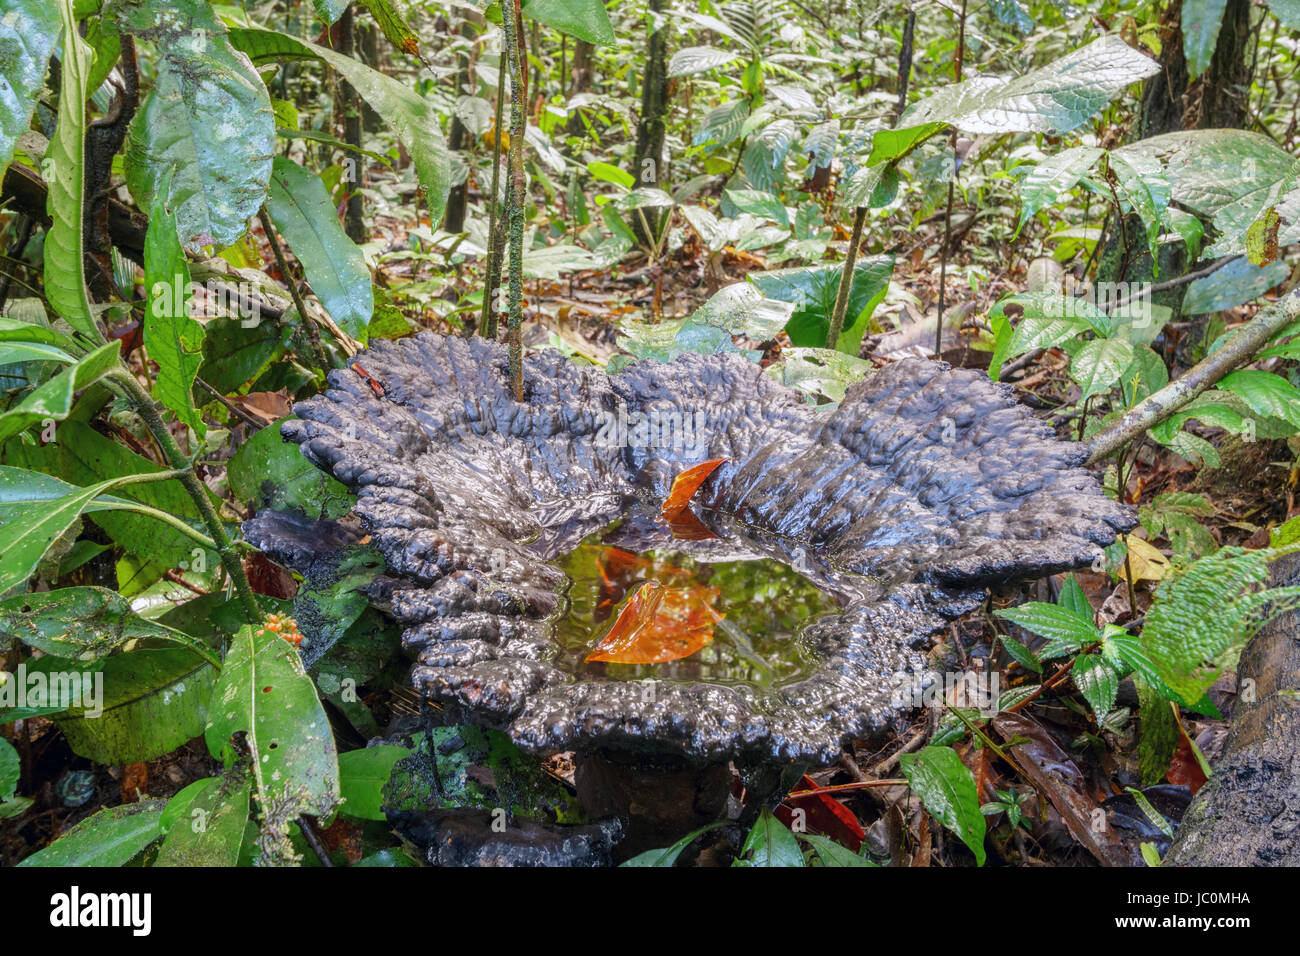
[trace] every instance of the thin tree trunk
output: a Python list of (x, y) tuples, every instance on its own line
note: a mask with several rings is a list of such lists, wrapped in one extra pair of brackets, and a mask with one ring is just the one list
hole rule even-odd
[[(667, 70), (667, 28), (661, 28), (649, 34), (640, 118), (638, 122), (634, 173), (639, 187), (658, 187), (665, 178), (662, 171), (665, 122), (669, 104)], [(663, 214), (659, 209), (646, 209), (644, 217), (634, 217), (633, 228), (640, 242), (649, 248), (654, 246)], [(649, 9), (653, 15), (662, 10), (664, 0), (649, 0)]]
[[(338, 79), (339, 97), (336, 113), (342, 124), (344, 141), (353, 149), (348, 157), (347, 169), (351, 172), (351, 178), (346, 180), (349, 188), (345, 216), (345, 232), (354, 242), (361, 243), (367, 239), (367, 231), (364, 214), (364, 200), (360, 191), (364, 166), (360, 149), (362, 138), (362, 122), (360, 97), (350, 83), (340, 75)], [(356, 31), (353, 7), (349, 4), (338, 21), (339, 52), (348, 57), (354, 57), (356, 49)]]

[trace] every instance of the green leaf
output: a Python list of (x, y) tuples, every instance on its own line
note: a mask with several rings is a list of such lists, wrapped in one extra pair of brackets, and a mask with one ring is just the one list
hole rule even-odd
[(1153, 806), (1144, 793), (1134, 787), (1126, 787), (1127, 792), (1133, 797), (1139, 808), (1151, 823), (1157, 827), (1165, 836), (1172, 839), (1174, 835), (1173, 827)]
[(161, 181), (161, 188), (154, 198), (144, 249), (145, 287), (148, 292), (143, 331), (148, 356), (158, 363), (159, 369), (152, 393), (202, 440), (207, 428), (194, 404), (192, 390), (203, 356), (204, 326), (188, 314), (187, 288), (191, 277), (177, 235), (176, 220), (167, 205), (166, 195), (170, 190), (171, 173), (166, 173)]
[(342, 15), (351, 0), (312, 0), (312, 4), (317, 17), (328, 25), (334, 24)]
[(725, 822), (717, 822), (691, 832), (667, 848), (662, 848), (645, 851), (621, 863), (621, 867), (672, 867), (685, 849), (701, 835), (713, 829), (727, 825)]
[(980, 803), (974, 778), (955, 751), (948, 747), (929, 745), (917, 753), (901, 755), (900, 766), (912, 789), (920, 798), (932, 816), (961, 839), (973, 853), (980, 867), (985, 863), (985, 820), (980, 810)]
[(209, 721), (205, 734), (209, 750), (230, 762), (234, 755), (229, 743), (234, 734), (243, 732), (250, 752), (259, 801), (264, 808), (276, 804), (328, 818), (339, 795), (338, 763), (333, 735), (311, 679), (306, 674), (297, 650), (272, 631), (245, 625), (233, 639), (211, 699)]
[(1077, 146), (1054, 155), (1035, 165), (1027, 174), (1021, 184), (1022, 210), (1013, 239), (1023, 226), (1038, 210), (1055, 202), (1063, 195), (1075, 187), (1105, 150), (1095, 147)]
[(686, 319), (663, 321), (652, 325), (634, 321), (621, 324), (620, 346), (638, 357), (669, 361), (687, 350), (708, 354), (737, 350), (732, 336), (743, 335), (756, 341), (765, 341), (776, 335), (789, 321), (793, 308), (790, 304), (766, 297), (753, 285), (745, 282), (736, 282), (721, 289)]
[(57, 0), (62, 23), (63, 53), (61, 64), (58, 126), (46, 152), (47, 211), (53, 223), (46, 235), (43, 248), (45, 293), (52, 310), (95, 343), (103, 341), (92, 310), (84, 281), (83, 209), (85, 204), (85, 144), (86, 132), (85, 103), (91, 92), (87, 85), (93, 55), (90, 48), (80, 36), (70, 0)]
[(805, 863), (796, 837), (765, 807), (752, 829), (742, 849), (742, 859), (736, 860), (734, 865), (756, 867), (803, 867)]
[(873, 167), (887, 161), (901, 158), (944, 127), (945, 123), (936, 122), (896, 129), (880, 130), (874, 133), (872, 139), (872, 148), (866, 163), (867, 167)]
[(1113, 156), (1140, 153), (1155, 157), (1163, 164), (1173, 199), (1204, 220), (1211, 220), (1220, 237), (1203, 254), (1211, 257), (1244, 253), (1248, 229), (1267, 208), (1274, 208), (1284, 223), (1278, 239), (1282, 247), (1300, 240), (1300, 189), (1295, 188), (1300, 161), (1262, 134), (1240, 130), (1200, 130), (1167, 134), (1142, 140), (1114, 151)]
[(67, 867), (124, 866), (161, 836), (160, 821), (165, 804), (161, 801), (141, 801), (136, 803), (101, 810), (79, 823), (48, 846), (19, 862), (18, 867)]
[(159, 13), (156, 27), (146, 35), (155, 38), (160, 54), (155, 84), (130, 126), (124, 157), (126, 185), (142, 208), (153, 209), (156, 197), (166, 184), (166, 199), (183, 248), (198, 255), (204, 247), (231, 245), (245, 233), (249, 218), (257, 212), (265, 199), (276, 142), (274, 115), (265, 85), (247, 57), (232, 47), (218, 22), (195, 37), (181, 32), (179, 23)]
[(1101, 632), (1089, 620), (1085, 620), (1069, 608), (1040, 602), (1029, 602), (1018, 607), (994, 611), (996, 615), (1012, 622), (1030, 632), (1073, 647), (1077, 649), (1098, 640)]
[(617, 45), (617, 39), (604, 4), (599, 0), (525, 0), (521, 8), (525, 15), (559, 31), (598, 46), (612, 47)]
[(130, 602), (121, 595), (107, 588), (83, 586), (21, 595), (0, 601), (0, 634), (17, 639), (46, 654), (64, 658), (91, 660), (103, 657), (136, 640), (163, 640), (194, 649), (203, 647), (193, 637), (159, 623), (142, 618), (132, 610)]
[(21, 759), (17, 751), (7, 739), (0, 737), (0, 819), (14, 815), (19, 806), (19, 802), (16, 798), (18, 784), (21, 774)]
[[(794, 346), (821, 348), (825, 346), (843, 268), (842, 263), (749, 273), (748, 281), (768, 298), (793, 304), (796, 309), (785, 327)], [(877, 305), (883, 300), (893, 271), (894, 261), (892, 256), (862, 257), (856, 262), (845, 317), (845, 326), (836, 345), (837, 350), (855, 356)]]
[(1106, 659), (1102, 655), (1092, 654), (1081, 656), (1076, 659), (1072, 674), (1075, 685), (1093, 710), (1096, 721), (1099, 725), (1113, 708), (1118, 693), (1119, 677)]
[[(174, 814), (175, 822), (166, 822), (166, 835), (153, 866), (157, 867), (180, 866), (234, 867), (238, 862), (250, 809), (251, 783), (247, 771), (241, 767), (221, 779), (209, 778), (198, 783), (207, 785), (195, 794), (188, 788), (167, 804), (165, 814)], [(178, 808), (172, 807), (186, 797)]]
[(1058, 594), (1057, 605), (1066, 609), (1088, 624), (1092, 626), (1094, 615), (1090, 603), (1074, 575), (1067, 573)]
[(0, 20), (0, 50), (4, 51), (3, 69), (4, 83), (0, 84), (0, 171), (12, 161), (17, 140), (28, 128), (39, 96), (43, 89), (51, 55), (62, 30), (59, 5), (46, 0), (8, 0)]
[(667, 76), (671, 78), (699, 73), (729, 64), (740, 58), (739, 52), (704, 46), (695, 46), (678, 49), (670, 59)]
[(1042, 674), (1042, 666), (1031, 650), (1018, 640), (1009, 635), (1001, 634), (999, 638), (1010, 656), (1023, 667), (1034, 673)]
[(1218, 387), (1240, 397), (1255, 413), (1279, 418), (1300, 429), (1300, 391), (1283, 377), (1274, 373), (1250, 369), (1244, 369), (1231, 372), (1221, 380)]
[(0, 508), (0, 595), (22, 585), (29, 579), (50, 546), (69, 529), (94, 497), (115, 483), (111, 480), (85, 488), (78, 488), (61, 498), (7, 501)]
[(812, 846), (822, 866), (829, 867), (872, 867), (877, 865), (847, 848), (826, 837), (814, 834), (802, 833), (797, 837)]
[(419, 37), (408, 23), (394, 0), (361, 0), (361, 4), (372, 14), (384, 35), (396, 48), (412, 56), (419, 56)]
[(737, 188), (725, 190), (724, 195), (738, 210), (771, 220), (786, 229), (790, 226), (788, 211), (778, 197), (766, 192), (761, 192), (751, 189)]
[(1046, 66), (1008, 81), (992, 77), (978, 77), (949, 86), (910, 107), (902, 116), (899, 129), (943, 122), (966, 132), (988, 134), (1024, 131), (1062, 134), (1081, 125), (1109, 103), (1129, 85), (1160, 72), (1158, 64), (1131, 47), (1117, 34), (1108, 34)]
[(1216, 47), (1227, 0), (1182, 0), (1181, 13), (1184, 53), (1190, 79), (1195, 79), (1209, 66)]
[(1074, 356), (1070, 368), (1071, 377), (1083, 388), (1081, 399), (1107, 392), (1119, 379), (1134, 359), (1134, 346), (1124, 339), (1093, 339), (1085, 344)]
[(363, 343), (374, 306), (371, 278), (363, 253), (342, 229), (333, 203), (320, 178), (284, 157), (276, 156), (266, 205), (275, 227), (280, 231), (303, 266), (307, 280), (333, 320), (352, 337)]
[(718, 146), (725, 146), (737, 139), (744, 124), (750, 115), (750, 105), (748, 99), (738, 99), (712, 108), (706, 115), (693, 140), (694, 145), (699, 146), (711, 141)]
[(25, 395), (21, 402), (0, 414), (0, 443), (36, 424), (65, 421), (70, 413), (77, 393), (119, 368), (120, 343), (115, 341), (100, 347)]
[(1155, 264), (1159, 257), (1159, 238), (1162, 232), (1171, 195), (1171, 187), (1158, 161), (1146, 154), (1136, 153), (1127, 154), (1116, 153), (1109, 156), (1110, 169), (1115, 175), (1118, 195), (1129, 203), (1131, 211), (1137, 213), (1146, 228), (1147, 242), (1153, 265), (1153, 275), (1157, 273)]
[(1177, 747), (1179, 733), (1176, 719), (1170, 703), (1157, 689), (1144, 680), (1139, 679), (1135, 681), (1139, 699), (1140, 736), (1138, 742), (1140, 781), (1143, 787), (1155, 785), (1164, 779)]
[(379, 745), (342, 754), (338, 757), (341, 794), (344, 801), (339, 811), (342, 815), (361, 819), (381, 821), (386, 819), (383, 809), (383, 790), (391, 775), (393, 766), (399, 760), (410, 755), (410, 748), (391, 745)]
[(102, 692), (90, 707), (68, 708), (53, 718), (74, 752), (98, 763), (118, 765), (155, 759), (172, 751), (203, 732), (215, 673), (213, 666), (187, 648), (154, 648), (144, 647), (91, 662), (73, 662), (47, 656), (29, 666), (29, 673), (35, 668), (87, 674), (97, 685), (102, 673)]
[(231, 29), (230, 41), (258, 63), (284, 59), (320, 59), (342, 75), (378, 114), (387, 120), (411, 156), (428, 206), (432, 223), (441, 221), (451, 184), (450, 161), (439, 118), (433, 104), (399, 81), (325, 47), (278, 32), (258, 29)]
[(250, 502), (258, 509), (299, 510), (312, 519), (341, 517), (350, 510), (355, 500), (342, 485), (306, 460), (295, 445), (285, 443), (280, 434), (281, 420), (258, 431), (242, 444), (228, 465), (227, 476), (231, 490), (242, 502)]
[(286, 340), (293, 323), (285, 323), (282, 328), (272, 321), (260, 321), (248, 326), (239, 316), (213, 318), (205, 323), (204, 357), (198, 376), (220, 393), (225, 394), (241, 390), (259, 377), (275, 359), (284, 352)]
[(1181, 310), (1188, 315), (1211, 314), (1253, 301), (1271, 288), (1286, 280), (1290, 271), (1287, 263), (1281, 259), (1263, 267), (1252, 265), (1246, 257), (1238, 257), (1214, 272), (1190, 283)]

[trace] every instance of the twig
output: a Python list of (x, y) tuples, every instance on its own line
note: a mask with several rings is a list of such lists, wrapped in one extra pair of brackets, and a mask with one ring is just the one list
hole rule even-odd
[(288, 265), (266, 207), (263, 205), (258, 214), (263, 229), (279, 269), (290, 294), (317, 358), (318, 366), (322, 372), (326, 371), (330, 366), (319, 338), (319, 334), (307, 311), (305, 303), (296, 282), (290, 274)]
[(1300, 287), (1262, 309), (1226, 343), (1182, 376), (1146, 398), (1117, 421), (1096, 434), (1088, 444), (1089, 454), (1088, 463), (1093, 463), (1135, 440), (1150, 428), (1163, 421), (1237, 367), (1251, 360), (1263, 345), (1300, 315)]

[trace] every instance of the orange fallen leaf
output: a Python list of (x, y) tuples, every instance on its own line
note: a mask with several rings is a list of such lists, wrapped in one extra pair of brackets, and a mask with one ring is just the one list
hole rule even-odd
[(703, 483), (718, 467), (729, 459), (724, 457), (701, 462), (682, 471), (674, 479), (670, 491), (661, 508), (661, 515), (665, 518), (670, 518), (682, 511), (687, 507), (692, 497)]
[(620, 613), (613, 626), (588, 657), (587, 661), (634, 664), (663, 663), (688, 657), (713, 641), (713, 623), (721, 618), (710, 604), (720, 593), (718, 588), (670, 588), (656, 581), (648, 581), (637, 590)]

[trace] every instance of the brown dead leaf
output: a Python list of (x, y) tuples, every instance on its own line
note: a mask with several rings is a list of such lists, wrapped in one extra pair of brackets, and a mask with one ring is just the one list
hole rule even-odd
[(674, 588), (650, 580), (640, 587), (620, 613), (612, 628), (585, 660), (615, 663), (640, 664), (661, 663), (685, 658), (712, 642), (714, 622), (722, 618), (710, 605), (720, 594), (717, 588), (692, 587)]

